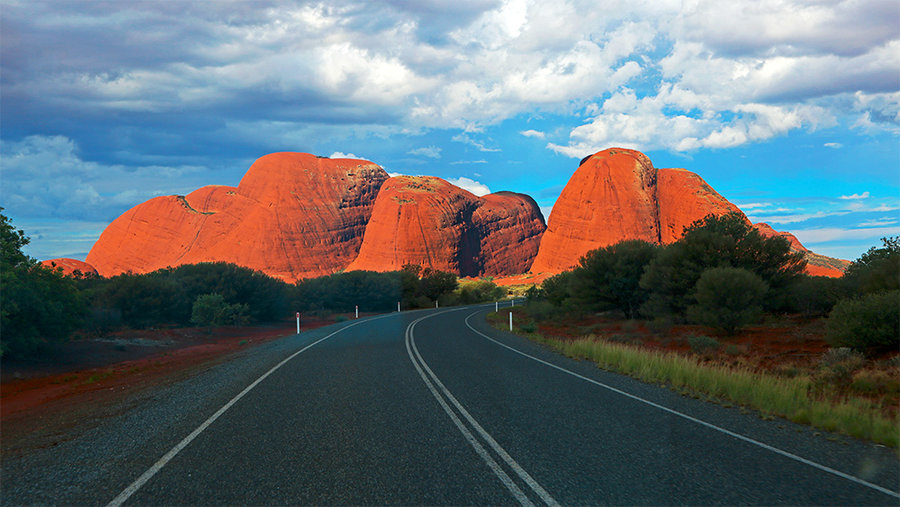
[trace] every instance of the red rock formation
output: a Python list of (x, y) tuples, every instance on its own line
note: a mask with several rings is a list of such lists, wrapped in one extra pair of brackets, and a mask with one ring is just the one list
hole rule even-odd
[(57, 258), (42, 261), (41, 265), (51, 269), (61, 268), (64, 275), (72, 275), (77, 272), (84, 275), (93, 274), (98, 274), (96, 269), (86, 262), (70, 258)]
[(570, 268), (588, 251), (627, 239), (638, 239), (651, 242), (659, 242), (659, 224), (656, 199), (656, 172), (647, 156), (633, 150), (611, 148), (586, 158), (572, 176), (554, 205), (536, 258), (531, 269), (532, 272), (560, 272)]
[(207, 261), (225, 261), (256, 269), (288, 281), (332, 273), (345, 267), (357, 255), (377, 192), (387, 175), (379, 166), (367, 161), (347, 159), (329, 159), (301, 153), (274, 153), (260, 158), (250, 168), (237, 188), (217, 186), (204, 187), (184, 197), (176, 196), (159, 197), (132, 208), (108, 226), (88, 255), (88, 260), (104, 277), (129, 271), (141, 273), (169, 266)]
[(472, 218), (473, 225), (480, 240), (479, 252), (474, 265), (480, 275), (495, 276), (528, 272), (540, 246), (542, 236), (546, 228), (542, 215), (536, 202), (527, 195), (510, 192), (498, 192), (481, 197), (480, 205), (475, 211)]
[(659, 241), (664, 244), (671, 243), (682, 237), (684, 228), (710, 214), (723, 215), (732, 212), (741, 212), (738, 208), (715, 191), (699, 175), (683, 169), (659, 169), (657, 180), (658, 187), (657, 192), (660, 233)]
[[(644, 241), (667, 244), (682, 238), (684, 228), (710, 214), (720, 215), (741, 210), (716, 192), (699, 176), (683, 169), (655, 169), (644, 155), (636, 151), (612, 148), (587, 157), (569, 181), (555, 204), (537, 256), (531, 268), (532, 273), (559, 273), (576, 265), (581, 257), (588, 251), (628, 239), (640, 239)], [(814, 275), (841, 276), (849, 262), (817, 255), (805, 249), (793, 235), (775, 231), (765, 224), (755, 224), (764, 236), (781, 236), (789, 240), (794, 250), (806, 253), (808, 264), (807, 272)]]
[(398, 176), (388, 180), (380, 191), (357, 259), (347, 267), (347, 271), (358, 270), (387, 271), (399, 269), (409, 263), (468, 276), (491, 275), (503, 272), (526, 272), (536, 252), (544, 226), (537, 204), (527, 196), (504, 192), (480, 198), (439, 178), (427, 177)]
[[(684, 227), (710, 213), (722, 214), (738, 210), (694, 173), (679, 169), (655, 169), (647, 157), (634, 150), (611, 148), (586, 158), (565, 187), (546, 226), (535, 202), (528, 196), (506, 192), (479, 197), (435, 177), (404, 177), (390, 178), (378, 165), (360, 160), (322, 158), (300, 153), (273, 153), (255, 161), (237, 187), (205, 186), (185, 196), (166, 196), (149, 200), (124, 213), (107, 227), (86, 259), (104, 277), (130, 271), (141, 273), (171, 266), (208, 261), (225, 261), (256, 269), (288, 281), (329, 274), (342, 269), (393, 270), (411, 263), (471, 276), (504, 276), (530, 271), (538, 277), (572, 268), (587, 251), (629, 238), (667, 244), (680, 238)], [(796, 250), (807, 252), (811, 273), (833, 276), (841, 273), (847, 262), (808, 253), (791, 235), (757, 224), (763, 234), (787, 236)]]
[(415, 264), (445, 271), (460, 272), (462, 265), (460, 261), (461, 249), (470, 250), (471, 246), (462, 243), (468, 236), (469, 225), (477, 197), (437, 177), (396, 176), (387, 180), (380, 190), (357, 258), (347, 267), (347, 271), (358, 270), (383, 271), (400, 270), (404, 264)]
[(85, 260), (95, 267), (101, 276), (111, 276), (129, 271), (143, 273), (166, 267), (182, 264), (181, 260), (190, 249), (201, 226), (209, 216), (192, 209), (182, 196), (160, 196), (152, 199), (130, 209), (107, 226)]

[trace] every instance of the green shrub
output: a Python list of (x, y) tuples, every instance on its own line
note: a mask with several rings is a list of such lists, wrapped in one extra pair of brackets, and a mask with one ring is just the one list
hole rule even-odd
[(571, 287), (573, 276), (573, 271), (566, 271), (550, 277), (543, 281), (541, 287), (547, 300), (557, 306), (563, 306), (566, 301), (571, 298)]
[[(505, 289), (488, 280), (476, 280), (472, 281), (459, 282), (459, 288), (453, 293), (451, 293), (440, 299), (441, 305), (448, 306), (455, 303), (451, 303), (451, 301), (456, 301), (460, 304), (471, 304), (496, 301), (502, 299), (507, 294)], [(451, 294), (455, 298), (448, 298)]]
[(671, 317), (667, 316), (658, 316), (646, 322), (646, 327), (653, 333), (657, 335), (665, 335), (670, 331), (673, 325), (673, 321)]
[(850, 386), (854, 373), (865, 365), (865, 359), (862, 354), (848, 347), (831, 348), (823, 355), (813, 376), (813, 388), (819, 392), (825, 392), (836, 389), (843, 390)]
[(645, 315), (651, 317), (668, 314), (685, 315), (688, 306), (694, 303), (693, 292), (702, 273), (709, 268), (728, 267), (742, 268), (754, 273), (767, 283), (772, 294), (764, 300), (765, 306), (775, 306), (785, 298), (779, 296), (803, 271), (806, 265), (804, 254), (800, 252), (791, 252), (789, 242), (783, 237), (764, 237), (747, 222), (742, 213), (736, 212), (720, 216), (709, 215), (687, 227), (682, 238), (660, 250), (656, 256), (646, 267), (639, 285), (652, 293), (640, 311)]
[(587, 309), (593, 311), (614, 309), (623, 311), (627, 318), (633, 318), (641, 306), (647, 299), (650, 291), (639, 284), (645, 268), (655, 257), (660, 246), (638, 240), (628, 240), (590, 251), (580, 259), (579, 266), (575, 268), (571, 281), (571, 291), (577, 304), (583, 305)]
[(865, 361), (864, 356), (858, 352), (848, 347), (837, 347), (830, 349), (824, 353), (819, 362), (819, 367), (833, 367), (839, 365), (843, 365), (852, 371), (862, 367)]
[(525, 293), (526, 301), (529, 303), (546, 300), (546, 295), (543, 289), (533, 284)]
[(236, 325), (245, 324), (248, 319), (248, 306), (240, 303), (228, 304), (223, 296), (219, 294), (205, 294), (197, 297), (192, 307), (192, 311), (191, 322), (200, 326), (205, 326), (209, 328), (220, 325)]
[(693, 352), (699, 354), (703, 354), (707, 352), (717, 350), (721, 345), (719, 341), (711, 337), (703, 335), (692, 335), (687, 338), (690, 347)]
[(63, 275), (61, 270), (52, 270), (44, 267), (23, 253), (22, 248), (30, 242), (23, 231), (15, 229), (7, 217), (0, 212), (0, 332), (2, 336), (0, 343), (0, 354), (23, 357), (38, 353), (54, 344), (67, 340), (71, 333), (80, 325), (87, 308), (83, 297), (78, 290), (74, 279)]
[(696, 285), (695, 296), (697, 303), (688, 308), (688, 317), (695, 322), (721, 329), (729, 335), (734, 335), (737, 330), (748, 324), (757, 321), (762, 312), (762, 302), (769, 286), (757, 275), (743, 268), (727, 268), (714, 268), (704, 271)]
[(524, 309), (527, 314), (534, 320), (538, 322), (543, 322), (558, 317), (560, 313), (560, 309), (548, 301), (530, 301), (525, 304)]
[(882, 238), (883, 247), (873, 247), (863, 254), (848, 267), (842, 281), (851, 291), (857, 294), (863, 294), (888, 290), (900, 290), (900, 238), (896, 237), (890, 238)]
[(826, 340), (833, 346), (840, 347), (849, 347), (860, 351), (875, 350), (896, 350), (900, 345), (900, 289), (867, 294), (857, 299), (845, 299), (836, 304), (828, 316)]
[(807, 316), (814, 317), (827, 315), (838, 301), (848, 295), (843, 279), (820, 276), (802, 276), (792, 284), (785, 292), (785, 302), (781, 305), (782, 309), (792, 313), (802, 313)]

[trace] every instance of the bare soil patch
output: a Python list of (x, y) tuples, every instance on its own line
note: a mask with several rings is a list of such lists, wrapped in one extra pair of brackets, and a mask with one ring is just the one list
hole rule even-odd
[[(267, 325), (241, 327), (197, 328), (142, 330), (123, 330), (98, 338), (83, 338), (62, 344), (51, 353), (39, 358), (27, 361), (2, 360), (0, 383), (0, 421), (2, 425), (4, 453), (30, 439), (30, 433), (61, 434), (79, 421), (105, 416), (110, 403), (138, 390), (173, 382), (186, 378), (239, 351), (295, 332), (294, 323), (289, 321)], [(334, 319), (308, 317), (303, 320), (303, 329), (308, 330), (335, 323)]]

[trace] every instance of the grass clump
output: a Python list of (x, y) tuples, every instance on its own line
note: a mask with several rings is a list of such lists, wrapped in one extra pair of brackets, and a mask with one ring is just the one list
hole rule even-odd
[[(793, 421), (872, 440), (893, 447), (898, 447), (898, 434), (894, 421), (880, 415), (872, 403), (864, 399), (850, 398), (837, 402), (816, 399), (810, 396), (810, 380), (804, 377), (786, 378), (757, 373), (744, 369), (701, 364), (697, 359), (671, 354), (639, 350), (634, 348), (590, 338), (555, 344), (558, 350), (572, 357), (590, 359), (602, 368), (620, 372), (648, 382), (666, 384), (675, 389), (686, 388), (760, 410), (765, 413), (785, 417)], [(858, 382), (878, 382), (860, 376)]]
[(714, 351), (719, 349), (721, 345), (719, 341), (711, 337), (703, 335), (692, 335), (687, 338), (689, 346), (694, 353), (699, 354), (703, 354)]

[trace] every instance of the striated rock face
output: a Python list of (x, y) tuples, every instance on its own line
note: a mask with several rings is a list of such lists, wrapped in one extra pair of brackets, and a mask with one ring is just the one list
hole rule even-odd
[(408, 263), (469, 276), (527, 271), (536, 251), (545, 225), (536, 203), (525, 195), (504, 192), (480, 198), (439, 178), (399, 176), (389, 179), (381, 188), (357, 258), (347, 267), (347, 271), (358, 270), (386, 271), (397, 270)]
[(111, 276), (129, 271), (143, 273), (170, 266), (182, 264), (181, 259), (189, 252), (200, 229), (209, 216), (192, 209), (182, 196), (160, 196), (152, 199), (130, 209), (107, 226), (85, 260), (95, 267), (100, 275)]
[(87, 275), (88, 274), (98, 274), (96, 269), (86, 262), (70, 258), (57, 258), (42, 261), (41, 265), (52, 269), (61, 268), (64, 275), (72, 275), (76, 272)]
[(332, 273), (346, 266), (357, 254), (379, 188), (388, 177), (385, 171), (373, 163), (361, 160), (321, 158), (305, 153), (274, 153), (260, 158), (253, 164), (237, 187), (211, 186), (202, 188), (186, 196), (169, 196), (152, 199), (129, 210), (109, 225), (86, 258), (104, 277), (130, 271), (140, 273), (170, 266), (208, 261), (226, 261), (262, 271), (288, 281)]
[(683, 169), (659, 169), (657, 179), (658, 185), (657, 194), (660, 225), (660, 242), (666, 244), (674, 242), (682, 236), (684, 228), (710, 214), (723, 215), (732, 212), (741, 212), (738, 208), (715, 191), (699, 175)]
[(474, 248), (470, 240), (470, 223), (477, 197), (437, 177), (396, 176), (386, 181), (379, 193), (357, 258), (347, 267), (347, 271), (358, 270), (385, 271), (399, 270), (404, 264), (415, 264), (440, 270), (456, 272), (470, 268), (461, 253), (470, 254)]
[(570, 268), (588, 251), (627, 239), (637, 239), (657, 243), (660, 237), (656, 195), (657, 173), (647, 156), (633, 150), (610, 148), (585, 159), (568, 182), (554, 206), (536, 258), (531, 269), (532, 272), (560, 272)]
[[(645, 155), (632, 150), (610, 148), (586, 158), (569, 181), (553, 208), (538, 254), (531, 268), (531, 273), (558, 273), (573, 267), (588, 251), (628, 239), (635, 239), (664, 244), (672, 243), (682, 237), (684, 228), (710, 214), (721, 215), (740, 210), (710, 187), (700, 176), (683, 169), (655, 169)], [(841, 276), (849, 262), (817, 255), (805, 249), (792, 234), (776, 232), (766, 224), (755, 224), (756, 229), (766, 236), (782, 236), (789, 240), (794, 250), (806, 253), (808, 264), (807, 272), (814, 275)]]
[(472, 221), (479, 241), (479, 255), (475, 263), (481, 275), (496, 276), (528, 272), (537, 253), (546, 227), (543, 217), (536, 202), (528, 195), (510, 192), (499, 192), (481, 197), (480, 207), (475, 210)]

